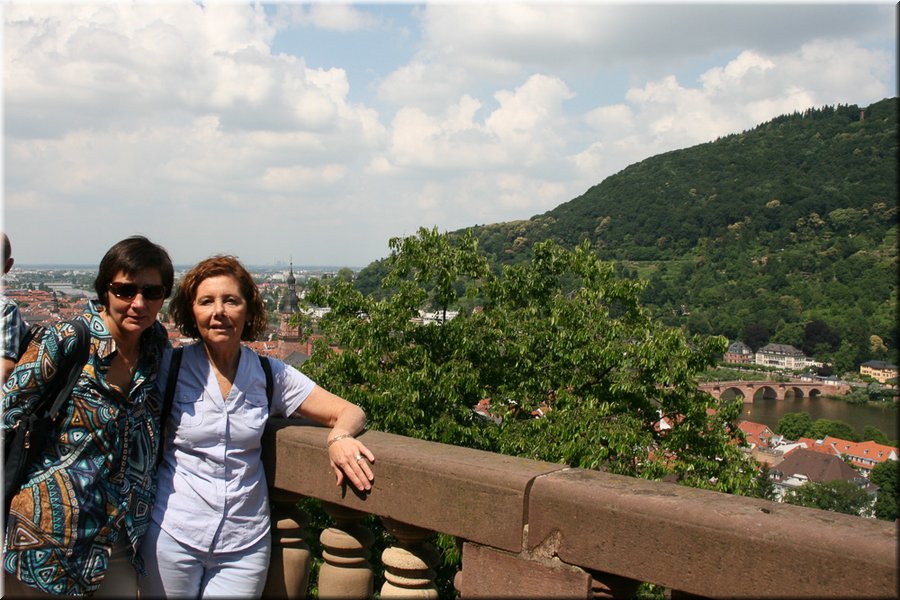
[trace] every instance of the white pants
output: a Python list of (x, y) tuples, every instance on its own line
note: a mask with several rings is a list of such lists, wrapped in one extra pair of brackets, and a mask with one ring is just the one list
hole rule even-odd
[(154, 522), (150, 526), (142, 542), (141, 553), (148, 576), (140, 578), (140, 596), (142, 600), (156, 599), (261, 598), (265, 584), (271, 549), (270, 535), (266, 536), (249, 548), (237, 552), (215, 553), (193, 549), (174, 539)]

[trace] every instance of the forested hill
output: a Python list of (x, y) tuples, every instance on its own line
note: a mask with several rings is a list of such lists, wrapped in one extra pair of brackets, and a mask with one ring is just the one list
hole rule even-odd
[[(580, 196), (532, 219), (470, 228), (493, 265), (526, 261), (534, 243), (552, 238), (568, 248), (588, 239), (602, 259), (618, 261), (626, 274), (648, 280), (644, 302), (664, 320), (697, 333), (721, 334), (733, 339), (743, 338), (754, 347), (769, 341), (794, 345), (847, 369), (869, 358), (896, 360), (897, 113), (899, 100), (893, 97), (866, 107), (847, 105), (818, 108), (779, 117), (750, 130), (700, 145), (651, 157), (609, 177)], [(360, 284), (365, 287), (377, 265), (360, 274)]]
[(628, 167), (574, 199), (529, 220), (474, 227), (481, 248), (500, 263), (507, 262), (536, 241), (551, 238), (570, 246), (589, 239), (605, 259), (655, 260), (679, 257), (695, 250), (699, 244), (732, 238), (737, 229), (747, 241), (754, 240), (762, 245), (791, 243), (791, 233), (797, 233), (797, 221), (814, 213), (823, 218), (837, 209), (871, 210), (873, 204), (880, 202), (893, 207), (897, 200), (897, 99), (886, 99), (865, 109), (865, 118), (860, 121), (860, 108), (854, 105), (819, 109), (776, 118), (749, 131), (686, 149), (660, 154)]

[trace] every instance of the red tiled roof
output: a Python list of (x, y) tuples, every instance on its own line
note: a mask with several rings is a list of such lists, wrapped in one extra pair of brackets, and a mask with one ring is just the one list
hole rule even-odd
[(800, 438), (799, 442), (805, 443), (808, 449), (820, 453), (848, 457), (854, 465), (870, 470), (874, 465), (890, 459), (897, 460), (898, 456), (897, 448), (877, 443), (873, 441), (855, 442), (827, 436), (822, 440), (813, 440), (809, 438)]
[(823, 445), (821, 441), (805, 437), (800, 437), (797, 441), (801, 443), (805, 444), (807, 449), (813, 451), (820, 452), (826, 454), (834, 454), (834, 451), (828, 446)]
[(762, 435), (771, 436), (772, 434), (771, 430), (766, 425), (746, 420), (741, 420), (738, 425), (740, 429), (749, 435), (753, 435), (758, 437)]
[(769, 447), (769, 441), (773, 434), (771, 430), (766, 425), (750, 421), (742, 420), (738, 422), (739, 429), (744, 432), (748, 444), (754, 444), (758, 447)]
[(877, 443), (873, 441), (862, 442), (854, 443), (853, 456), (864, 456), (880, 462), (889, 459), (891, 454), (897, 457), (897, 449), (890, 446)]

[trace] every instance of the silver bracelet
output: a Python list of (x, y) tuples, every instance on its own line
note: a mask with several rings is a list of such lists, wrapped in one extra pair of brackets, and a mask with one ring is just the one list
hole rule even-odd
[(350, 434), (341, 434), (328, 441), (326, 447), (329, 448), (336, 442), (342, 439), (349, 438), (353, 438), (354, 436)]

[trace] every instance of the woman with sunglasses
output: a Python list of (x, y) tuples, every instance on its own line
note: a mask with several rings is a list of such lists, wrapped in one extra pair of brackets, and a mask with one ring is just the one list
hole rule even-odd
[[(268, 489), (261, 459), (261, 440), (268, 416), (304, 417), (331, 428), (327, 444), (331, 467), (340, 486), (345, 480), (361, 491), (371, 489), (373, 455), (355, 436), (365, 428), (365, 415), (359, 407), (319, 387), (299, 371), (278, 360), (268, 359), (272, 371), (271, 402), (269, 406), (265, 370), (257, 354), (241, 343), (265, 332), (267, 321), (265, 306), (251, 275), (233, 256), (218, 256), (202, 261), (181, 278), (171, 304), (172, 318), (186, 336), (200, 339), (198, 343), (184, 347), (174, 391), (173, 405), (165, 426), (166, 439), (159, 471), (159, 490), (150, 528), (141, 548), (148, 571), (141, 588), (141, 598), (259, 598), (263, 593), (270, 553)], [(171, 362), (167, 351), (158, 383), (165, 386)]]
[[(168, 342), (166, 332), (155, 318), (173, 285), (173, 267), (167, 251), (140, 235), (117, 242), (103, 257), (95, 283), (98, 300), (89, 302), (79, 319), (88, 327), (89, 353), (68, 401), (60, 412), (40, 461), (29, 468), (26, 479), (13, 499), (5, 526), (3, 569), (6, 597), (84, 596), (124, 598), (137, 596), (137, 571), (142, 570), (136, 549), (150, 522), (149, 512), (155, 500), (160, 401), (156, 385), (161, 356)], [(51, 325), (38, 345), (29, 346), (3, 387), (2, 430), (8, 432), (48, 385), (50, 377), (67, 377), (56, 370), (63, 356), (74, 352), (77, 338), (71, 321)]]

